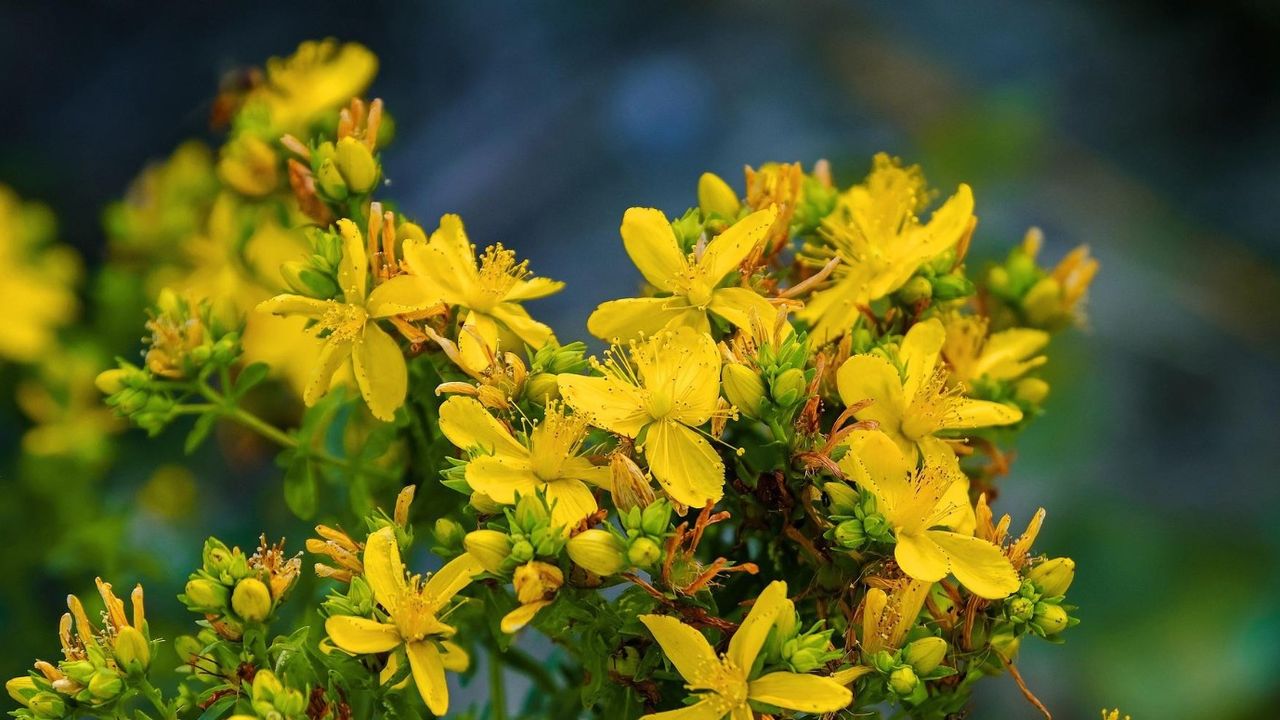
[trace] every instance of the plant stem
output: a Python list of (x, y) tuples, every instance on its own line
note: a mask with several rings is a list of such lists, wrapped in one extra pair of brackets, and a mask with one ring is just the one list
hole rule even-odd
[(141, 695), (149, 701), (165, 720), (177, 720), (178, 716), (175, 708), (165, 703), (158, 689), (153, 686), (148, 679), (144, 678), (139, 685), (139, 691)]
[(492, 720), (506, 720), (507, 713), (503, 667), (500, 657), (500, 653), (496, 646), (490, 646), (487, 660), (489, 673), (491, 715)]

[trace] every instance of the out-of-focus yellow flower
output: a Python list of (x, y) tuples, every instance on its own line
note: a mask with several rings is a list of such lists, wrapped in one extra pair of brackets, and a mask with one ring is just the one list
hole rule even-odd
[[(1020, 421), (1023, 413), (1015, 407), (995, 402), (970, 399), (947, 387), (947, 372), (938, 360), (946, 336), (941, 322), (935, 318), (914, 325), (907, 333), (898, 349), (897, 360), (904, 369), (902, 373), (891, 362), (877, 354), (860, 354), (848, 359), (837, 372), (837, 384), (840, 396), (847, 407), (869, 399), (875, 401), (855, 413), (857, 420), (875, 420), (879, 425), (879, 430), (892, 439), (907, 457), (915, 457), (917, 447), (928, 454), (933, 447), (944, 443), (933, 435), (939, 431), (1006, 425)], [(944, 448), (939, 452), (951, 452)]]
[(386, 612), (389, 623), (361, 617), (337, 615), (327, 619), (325, 629), (333, 643), (342, 650), (357, 654), (385, 653), (402, 647), (407, 656), (416, 685), (429, 710), (437, 716), (448, 712), (448, 691), (444, 676), (445, 670), (462, 671), (470, 664), (466, 652), (450, 640), (457, 630), (438, 618), (455, 595), (467, 586), (475, 576), (483, 572), (483, 566), (469, 554), (463, 554), (451, 561), (424, 582), (416, 575), (408, 578), (401, 558), (394, 528), (386, 526), (368, 536), (363, 558), (365, 577), (376, 601)]
[[(1117, 708), (1109, 711), (1104, 708), (1101, 711), (1101, 716), (1102, 720), (1121, 720), (1121, 711)], [(1130, 720), (1130, 715), (1127, 714), (1123, 715), (1123, 720)]]
[(266, 141), (254, 135), (246, 133), (231, 139), (221, 149), (217, 168), (219, 177), (225, 184), (238, 192), (251, 197), (261, 197), (270, 193), (280, 185), (280, 158), (275, 149)]
[(458, 341), (463, 360), (470, 367), (484, 367), (487, 363), (484, 347), (502, 350), (519, 349), (522, 342), (536, 348), (555, 338), (552, 329), (533, 319), (521, 305), (522, 301), (544, 297), (560, 290), (564, 283), (540, 277), (530, 277), (527, 261), (517, 262), (514, 252), (497, 245), (488, 247), (477, 262), (474, 247), (467, 238), (461, 219), (455, 215), (444, 215), (439, 226), (426, 243), (411, 238), (404, 241), (403, 252), (406, 265), (412, 274), (424, 280), (442, 302), (468, 311)]
[(752, 214), (735, 223), (690, 256), (685, 255), (667, 218), (660, 210), (631, 207), (624, 216), (621, 233), (628, 254), (649, 283), (668, 296), (620, 299), (604, 303), (588, 318), (588, 330), (605, 341), (628, 341), (641, 335), (684, 326), (703, 333), (710, 333), (708, 313), (716, 315), (738, 327), (749, 327), (753, 317), (770, 318), (777, 312), (768, 301), (752, 289), (744, 287), (717, 287), (758, 247), (778, 213), (773, 207)]
[(439, 428), (456, 447), (477, 452), (466, 465), (465, 477), (472, 490), (482, 493), (499, 504), (510, 505), (516, 503), (516, 496), (531, 496), (543, 490), (552, 511), (552, 523), (567, 530), (598, 509), (589, 484), (608, 489), (611, 479), (609, 466), (596, 466), (579, 454), (584, 438), (587, 424), (583, 415), (567, 413), (558, 403), (549, 403), (544, 419), (530, 431), (527, 440), (520, 441), (478, 401), (468, 397), (450, 397), (439, 409)]
[(626, 357), (619, 348), (611, 351), (604, 363), (595, 362), (603, 377), (560, 374), (559, 387), (566, 402), (593, 425), (629, 438), (641, 438), (639, 445), (654, 476), (671, 497), (683, 504), (700, 507), (723, 496), (724, 464), (708, 439), (695, 430), (722, 411), (719, 405), (720, 387), (720, 354), (711, 336), (681, 327), (632, 344)]
[(324, 40), (302, 42), (293, 55), (286, 58), (270, 58), (265, 66), (265, 82), (254, 89), (246, 99), (246, 104), (261, 103), (269, 112), (271, 127), (281, 133), (298, 133), (323, 113), (341, 107), (353, 97), (362, 94), (371, 82), (378, 69), (378, 58), (367, 48), (355, 42), (341, 43), (332, 38)]
[(726, 653), (721, 657), (698, 630), (667, 615), (640, 615), (640, 619), (654, 636), (669, 661), (685, 680), (687, 686), (698, 698), (697, 702), (682, 709), (644, 715), (641, 720), (717, 720), (728, 717), (738, 720), (748, 720), (757, 717), (748, 701), (814, 714), (832, 713), (844, 708), (852, 701), (852, 692), (830, 678), (784, 671), (772, 672), (756, 678), (751, 677), (752, 669), (779, 612), (787, 606), (786, 583), (774, 580), (760, 595), (730, 641)]
[(81, 277), (81, 265), (78, 256), (68, 247), (50, 244), (54, 229), (54, 218), (46, 207), (32, 203), (23, 203), (8, 187), (0, 186), (0, 305), (5, 311), (5, 321), (0, 324), (0, 359), (28, 363), (36, 361), (55, 345), (57, 329), (73, 321), (80, 308), (72, 287)]
[[(926, 453), (922, 469), (914, 470), (909, 458), (886, 435), (876, 432), (861, 432), (851, 442), (851, 452), (840, 461), (841, 470), (876, 498), (876, 509), (888, 521), (896, 536), (895, 558), (904, 573), (919, 580), (933, 583), (951, 573), (974, 594), (989, 599), (1003, 598), (1019, 588), (1018, 575), (1000, 548), (989, 541), (973, 536), (974, 514), (967, 495), (968, 484), (948, 449), (942, 457)], [(968, 532), (957, 532), (962, 527)]]
[(953, 248), (972, 231), (975, 224), (973, 195), (968, 185), (961, 184), (956, 193), (934, 212), (928, 223), (922, 224), (917, 217), (931, 198), (919, 166), (905, 167), (884, 153), (876, 155), (871, 174), (860, 184), (841, 195), (835, 211), (823, 221), (821, 233), (828, 246), (817, 259), (824, 263), (832, 256), (839, 258), (831, 286), (813, 293), (797, 317), (811, 324), (811, 339), (816, 345), (832, 341), (849, 332), (859, 312), (859, 307), (886, 296), (902, 287), (924, 262)]
[(358, 227), (349, 219), (338, 220), (338, 228), (344, 244), (344, 257), (338, 274), (344, 297), (343, 301), (323, 300), (290, 294), (279, 295), (260, 304), (259, 310), (282, 315), (298, 315), (315, 321), (315, 334), (324, 338), (324, 344), (304, 393), (304, 403), (311, 406), (327, 391), (333, 376), (348, 359), (352, 360), (358, 386), (373, 416), (388, 422), (403, 403), (407, 390), (407, 368), (402, 351), (394, 339), (378, 326), (377, 319), (424, 310), (437, 302), (426, 294), (419, 279), (403, 275), (392, 277), (369, 291), (369, 260)]
[(103, 404), (95, 380), (103, 362), (97, 353), (82, 347), (71, 347), (52, 350), (40, 365), (37, 377), (26, 380), (17, 386), (15, 398), (22, 411), (35, 425), (22, 436), (23, 451), (38, 456), (74, 456), (90, 462), (101, 460), (109, 453), (107, 437), (124, 427), (112, 409)]
[(206, 216), (219, 188), (212, 151), (204, 144), (193, 139), (178, 146), (167, 159), (150, 165), (134, 180), (124, 198), (108, 207), (104, 215), (104, 225), (110, 241), (111, 262), (144, 265), (149, 273), (159, 262), (172, 262), (184, 241), (201, 231)]
[[(1097, 260), (1091, 257), (1088, 246), (1082, 245), (1070, 251), (1049, 273), (1034, 284), (1026, 293), (1022, 301), (1027, 320), (1039, 327), (1059, 328), (1081, 320), (1083, 304), (1087, 296), (1087, 291), (1100, 266)], [(1033, 261), (1037, 258), (1043, 243), (1043, 234), (1034, 228), (1027, 232), (1022, 247), (1023, 252)]]
[(1004, 381), (1017, 379), (1029, 371), (1044, 364), (1048, 358), (1037, 354), (1048, 344), (1050, 337), (1047, 332), (1031, 328), (1013, 328), (988, 335), (988, 323), (984, 317), (956, 314), (949, 315), (945, 320), (945, 339), (942, 352), (951, 368), (951, 379), (966, 386), (981, 378)]

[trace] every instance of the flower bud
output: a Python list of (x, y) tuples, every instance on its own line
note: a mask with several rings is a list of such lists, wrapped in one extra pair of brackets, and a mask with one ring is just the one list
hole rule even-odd
[(948, 649), (947, 642), (941, 637), (926, 637), (914, 641), (907, 645), (903, 652), (903, 660), (912, 667), (918, 675), (927, 675), (939, 666), (943, 660)]
[(1065, 595), (1073, 581), (1075, 572), (1075, 562), (1069, 557), (1060, 557), (1051, 559), (1037, 565), (1031, 569), (1027, 576), (1044, 597), (1056, 597)]
[(95, 379), (95, 384), (99, 391), (106, 395), (112, 395), (119, 392), (125, 388), (124, 379), (131, 373), (123, 368), (114, 368), (99, 373)]
[(550, 401), (559, 399), (558, 376), (552, 373), (540, 372), (532, 375), (526, 380), (525, 391), (526, 396), (534, 402), (543, 405)]
[(513, 561), (517, 563), (522, 563), (527, 562), (534, 557), (534, 547), (528, 540), (519, 540), (512, 545), (510, 556)]
[(1069, 617), (1066, 611), (1058, 604), (1041, 602), (1036, 605), (1036, 610), (1033, 622), (1047, 636), (1055, 635), (1065, 629), (1069, 623)]
[(672, 505), (664, 500), (660, 500), (652, 503), (643, 509), (641, 516), (641, 527), (646, 534), (655, 537), (661, 537), (668, 531), (672, 509)]
[(973, 295), (976, 289), (972, 282), (960, 274), (947, 274), (935, 278), (932, 282), (932, 299), (939, 301), (949, 301)]
[(805, 377), (804, 371), (798, 368), (793, 367), (784, 371), (774, 378), (771, 390), (772, 397), (777, 404), (783, 407), (789, 407), (794, 405), (804, 397), (808, 383)]
[(66, 712), (65, 703), (59, 695), (49, 692), (39, 692), (32, 696), (25, 704), (38, 718), (62, 718)]
[(270, 593), (266, 585), (261, 581), (255, 578), (245, 578), (237, 583), (232, 594), (232, 607), (237, 615), (247, 622), (262, 622), (270, 615), (272, 608), (272, 601)]
[(908, 305), (913, 305), (920, 302), (928, 300), (933, 296), (933, 285), (927, 278), (917, 275), (911, 279), (898, 290), (898, 296), (902, 302)]
[(522, 495), (516, 504), (515, 515), (515, 520), (518, 526), (527, 532), (531, 532), (540, 526), (545, 526), (550, 518), (546, 505), (543, 499), (533, 494)]
[[(656, 497), (650, 480), (633, 460), (620, 452), (615, 452), (610, 457), (611, 485), (611, 494), (615, 505), (620, 512), (627, 513), (633, 510), (638, 511), (654, 503)], [(637, 522), (634, 527), (640, 527)]]
[(1046, 381), (1039, 378), (1030, 377), (1021, 379), (1015, 384), (1014, 393), (1016, 399), (1029, 405), (1036, 406), (1043, 404), (1049, 393), (1050, 387)]
[(828, 482), (823, 484), (822, 489), (828, 499), (828, 507), (832, 516), (848, 516), (853, 515), (859, 501), (859, 493), (846, 483), (838, 482)]
[(204, 647), (203, 643), (195, 637), (190, 635), (180, 635), (174, 641), (174, 649), (180, 660), (186, 664), (190, 664), (194, 659), (200, 655)]
[(558, 567), (543, 562), (533, 561), (517, 567), (513, 575), (513, 583), (515, 587), (517, 598), (522, 604), (527, 604), (550, 598), (556, 593), (563, 584), (564, 579), (562, 571)]
[(6, 682), (6, 689), (11, 698), (16, 702), (24, 706), (27, 706), (29, 699), (38, 692), (34, 679), (31, 676), (24, 676), (13, 678)]
[(140, 630), (131, 626), (123, 626), (118, 631), (114, 645), (114, 654), (117, 661), (129, 672), (144, 672), (150, 664), (151, 652), (150, 644)]
[(1065, 310), (1062, 300), (1062, 294), (1061, 287), (1057, 280), (1051, 277), (1044, 277), (1034, 284), (1022, 299), (1023, 310), (1028, 320), (1035, 327), (1044, 327), (1053, 325), (1064, 314)]
[(662, 550), (658, 544), (648, 537), (642, 536), (633, 541), (627, 553), (627, 558), (632, 565), (643, 568), (649, 568), (662, 559)]
[(638, 669), (640, 660), (640, 654), (634, 647), (628, 646), (623, 646), (619, 652), (610, 655), (608, 662), (608, 668), (610, 672), (623, 677), (633, 677)]
[(866, 540), (862, 521), (855, 519), (849, 519), (842, 522), (834, 528), (832, 537), (839, 546), (848, 549), (856, 549), (862, 546)]
[(212, 612), (220, 612), (225, 609), (228, 598), (227, 588), (221, 584), (205, 578), (196, 578), (188, 581), (184, 589), (184, 593), (188, 602), (194, 610)]
[(293, 260), (283, 263), (280, 268), (281, 274), (290, 288), (296, 293), (319, 299), (326, 299), (337, 296), (340, 289), (331, 277), (317, 270), (306, 262)]
[(93, 674), (88, 683), (88, 690), (93, 697), (100, 700), (106, 700), (113, 699), (121, 693), (124, 686), (123, 681), (118, 672), (104, 668)]
[(919, 681), (916, 673), (910, 666), (903, 666), (896, 669), (890, 674), (888, 682), (889, 688), (896, 694), (900, 696), (906, 696), (911, 694), (915, 689)]
[(1011, 660), (1017, 655), (1020, 645), (1020, 638), (1009, 631), (1004, 631), (993, 634), (988, 643), (992, 649), (1002, 657)]
[(422, 227), (416, 223), (407, 221), (403, 221), (397, 226), (396, 235), (397, 239), (402, 243), (407, 240), (411, 240), (425, 243), (428, 239), (426, 234)]
[(882, 673), (890, 673), (898, 664), (895, 655), (887, 650), (879, 650), (870, 657), (870, 665), (878, 671)]
[(354, 137), (348, 136), (338, 141), (336, 148), (335, 162), (349, 189), (356, 194), (363, 194), (372, 189), (377, 181), (379, 169), (377, 162), (368, 148)]
[(740, 412), (749, 417), (758, 419), (762, 413), (765, 396), (765, 387), (760, 375), (744, 364), (740, 363), (727, 363), (722, 370), (722, 382), (725, 396)]
[(346, 182), (334, 161), (330, 159), (325, 159), (321, 163), (315, 175), (320, 190), (331, 199), (340, 201), (346, 199), (348, 195), (348, 188)]
[(1033, 601), (1025, 597), (1015, 597), (1007, 603), (1007, 610), (1009, 617), (1015, 621), (1026, 622), (1031, 620), (1035, 611), (1035, 605)]
[(697, 192), (699, 207), (704, 214), (717, 214), (724, 218), (735, 218), (739, 213), (741, 206), (739, 198), (727, 182), (714, 173), (706, 172), (701, 175), (698, 183)]
[(593, 528), (580, 533), (569, 539), (566, 548), (572, 561), (590, 572), (603, 577), (617, 574), (627, 567), (627, 549), (621, 539), (612, 533), (598, 528)]
[(484, 515), (491, 515), (500, 512), (502, 506), (483, 493), (473, 492), (470, 497), (469, 504), (479, 512)]
[(487, 572), (495, 574), (502, 574), (504, 564), (512, 551), (512, 544), (510, 538), (504, 533), (494, 530), (483, 529), (470, 532), (465, 537), (463, 544), (467, 552), (475, 558)]
[(433, 534), (436, 544), (451, 551), (455, 551), (464, 547), (464, 538), (466, 534), (461, 524), (448, 518), (440, 518), (435, 521), (433, 528)]

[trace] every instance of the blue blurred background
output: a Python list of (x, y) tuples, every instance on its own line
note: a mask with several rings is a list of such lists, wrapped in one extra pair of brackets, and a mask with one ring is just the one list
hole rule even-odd
[[(875, 151), (886, 150), (923, 165), (937, 188), (972, 183), (981, 219), (974, 253), (1001, 257), (1033, 223), (1045, 229), (1048, 261), (1085, 242), (1104, 265), (1091, 297), (1088, 328), (1055, 341), (1049, 414), (1028, 432), (998, 505), (1021, 525), (1039, 504), (1050, 510), (1038, 548), (1077, 557), (1080, 572), (1072, 594), (1083, 620), (1062, 647), (1026, 642), (1021, 663), (1028, 683), (1060, 718), (1095, 718), (1099, 706), (1119, 705), (1137, 718), (1274, 718), (1280, 711), (1280, 572), (1278, 401), (1280, 397), (1280, 212), (1280, 7), (1270, 2), (935, 2), (462, 3), (143, 3), (118, 1), (70, 4), (7, 2), (0, 6), (0, 181), (56, 210), (64, 238), (94, 261), (102, 252), (101, 210), (146, 162), (164, 157), (182, 138), (206, 135), (209, 101), (223, 73), (292, 51), (300, 40), (331, 35), (368, 44), (383, 60), (373, 93), (387, 100), (399, 134), (386, 155), (391, 194), (425, 223), (445, 212), (461, 212), (476, 243), (503, 241), (531, 258), (534, 270), (569, 282), (571, 290), (533, 308), (565, 338), (582, 337), (589, 309), (638, 283), (616, 233), (624, 208), (650, 204), (675, 213), (694, 203), (697, 176), (712, 169), (740, 186), (742, 164), (830, 158), (842, 183), (860, 179)], [(199, 471), (201, 514), (187, 517), (142, 513), (122, 532), (127, 544), (109, 566), (128, 577), (178, 575), (196, 561), (200, 538), (214, 531), (242, 545), (281, 521), (276, 470), (229, 474), (213, 459)], [(5, 581), (3, 670), (10, 676), (56, 647), (55, 620), (65, 587), (83, 587), (93, 576), (71, 547), (60, 561)], [(977, 717), (1035, 718), (1010, 679), (985, 682)], [(102, 507), (128, 507), (155, 460), (146, 456), (110, 476)], [(48, 545), (6, 527), (0, 533), (6, 548)], [(147, 610), (179, 616), (161, 584)], [(0, 454), (17, 450), (12, 418), (0, 440)]]

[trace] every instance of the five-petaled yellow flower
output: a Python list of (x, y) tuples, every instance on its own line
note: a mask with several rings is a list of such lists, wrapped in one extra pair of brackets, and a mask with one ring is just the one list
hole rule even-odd
[(369, 261), (360, 232), (354, 222), (343, 218), (336, 223), (343, 241), (344, 252), (338, 278), (344, 301), (320, 300), (300, 295), (282, 294), (261, 303), (258, 309), (280, 315), (300, 315), (315, 321), (313, 332), (325, 340), (304, 392), (304, 401), (310, 407), (328, 390), (334, 375), (347, 359), (351, 358), (358, 387), (373, 415), (388, 422), (403, 403), (407, 390), (407, 365), (398, 343), (376, 323), (376, 319), (425, 310), (436, 303), (420, 279), (409, 275), (399, 275), (384, 281), (369, 291)]
[(974, 201), (969, 185), (961, 184), (956, 193), (934, 212), (928, 223), (921, 224), (916, 215), (931, 199), (919, 166), (905, 168), (882, 152), (875, 157), (873, 170), (864, 183), (853, 187), (841, 196), (834, 212), (823, 221), (821, 232), (830, 248), (829, 253), (840, 260), (833, 273), (834, 281), (831, 286), (813, 293), (797, 317), (811, 324), (810, 339), (817, 345), (837, 339), (850, 330), (859, 313), (859, 307), (886, 296), (902, 287), (923, 263), (956, 246), (972, 230)]
[(543, 420), (530, 431), (526, 440), (519, 440), (474, 398), (457, 396), (444, 401), (439, 412), (439, 426), (444, 435), (459, 448), (477, 452), (466, 465), (465, 477), (472, 490), (483, 494), (499, 504), (515, 504), (517, 495), (530, 496), (543, 489), (552, 508), (552, 523), (570, 529), (598, 508), (589, 485), (610, 488), (611, 476), (609, 466), (596, 466), (579, 454), (585, 434), (587, 420), (581, 415), (566, 413), (558, 403), (549, 403)]
[(359, 96), (368, 86), (377, 72), (378, 58), (367, 48), (355, 42), (341, 43), (331, 38), (322, 41), (303, 41), (292, 56), (285, 58), (274, 57), (268, 60), (265, 69), (266, 81), (250, 94), (246, 103), (261, 102), (268, 110), (273, 127), (283, 132), (298, 133), (321, 114), (346, 104), (352, 97)]
[(407, 578), (393, 527), (385, 527), (368, 536), (363, 558), (365, 577), (376, 601), (386, 612), (389, 622), (359, 617), (340, 615), (329, 617), (325, 624), (326, 632), (337, 647), (353, 654), (381, 653), (403, 648), (417, 687), (429, 710), (436, 715), (444, 715), (448, 708), (448, 692), (445, 679), (445, 669), (458, 672), (466, 669), (469, 659), (465, 651), (449, 639), (456, 629), (438, 619), (441, 612), (454, 596), (483, 571), (480, 563), (467, 553), (455, 558), (424, 582), (417, 576)]
[(695, 430), (719, 412), (721, 359), (716, 344), (709, 335), (683, 326), (631, 344), (628, 358), (616, 347), (603, 363), (595, 363), (603, 377), (560, 374), (558, 384), (566, 403), (595, 426), (637, 440), (653, 474), (670, 496), (684, 505), (700, 507), (723, 496), (724, 464), (708, 439)]
[(621, 232), (626, 250), (647, 281), (666, 296), (661, 297), (627, 298), (604, 303), (588, 318), (588, 329), (594, 335), (607, 341), (624, 341), (683, 325), (704, 333), (710, 332), (708, 313), (716, 315), (738, 327), (748, 327), (753, 315), (767, 320), (777, 312), (764, 297), (747, 287), (717, 287), (736, 270), (765, 237), (777, 214), (773, 207), (747, 215), (687, 257), (681, 249), (671, 225), (663, 213), (657, 209), (631, 208), (624, 215)]
[(879, 423), (879, 430), (893, 439), (906, 456), (914, 458), (917, 447), (927, 453), (944, 441), (932, 436), (938, 431), (964, 429), (1012, 424), (1022, 419), (1021, 411), (1010, 405), (964, 397), (954, 388), (947, 388), (947, 371), (938, 362), (946, 331), (939, 320), (931, 319), (915, 325), (907, 332), (898, 350), (898, 359), (904, 368), (902, 373), (889, 361), (880, 355), (862, 354), (848, 359), (837, 372), (837, 386), (841, 398), (847, 407), (868, 399), (875, 401), (855, 414), (858, 420), (873, 420)]
[(945, 340), (942, 352), (951, 368), (951, 380), (967, 385), (981, 378), (996, 380), (1014, 380), (1047, 361), (1046, 356), (1037, 354), (1048, 344), (1050, 337), (1046, 331), (1030, 328), (1011, 328), (988, 335), (988, 321), (982, 317), (956, 314), (945, 318)]
[(670, 662), (685, 680), (687, 688), (698, 696), (698, 702), (683, 708), (645, 715), (640, 720), (750, 720), (756, 716), (749, 702), (815, 714), (837, 712), (852, 701), (852, 692), (830, 678), (784, 671), (772, 672), (753, 679), (749, 674), (778, 614), (786, 605), (786, 583), (774, 580), (761, 594), (731, 639), (725, 655), (717, 656), (712, 646), (699, 631), (669, 616), (643, 614), (639, 618), (652, 633)]
[(990, 542), (973, 536), (974, 512), (968, 501), (968, 483), (948, 449), (941, 447), (941, 455), (925, 454), (923, 467), (917, 470), (911, 456), (905, 454), (883, 433), (862, 431), (850, 442), (852, 451), (841, 460), (840, 467), (847, 475), (876, 498), (876, 507), (893, 529), (896, 537), (895, 558), (903, 571), (912, 578), (933, 583), (951, 574), (976, 595), (990, 599), (1003, 598), (1019, 588), (1018, 575), (1001, 549)]
[(403, 250), (406, 265), (413, 274), (426, 280), (434, 294), (445, 303), (467, 310), (462, 331), (459, 335), (459, 348), (466, 365), (473, 367), (484, 367), (489, 363), (485, 347), (518, 352), (522, 343), (538, 348), (554, 338), (552, 330), (546, 325), (533, 319), (521, 305), (521, 301), (544, 297), (560, 290), (565, 283), (540, 277), (529, 277), (527, 261), (517, 262), (514, 252), (497, 245), (488, 247), (477, 262), (474, 246), (468, 240), (461, 218), (451, 214), (442, 216), (439, 227), (426, 242), (411, 240), (405, 242)]

